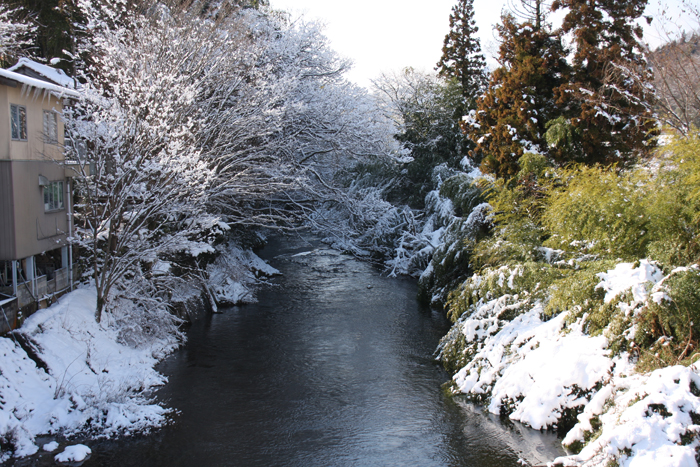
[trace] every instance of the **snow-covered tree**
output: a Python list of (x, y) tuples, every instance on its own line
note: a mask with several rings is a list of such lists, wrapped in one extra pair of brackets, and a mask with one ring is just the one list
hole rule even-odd
[(36, 26), (29, 21), (21, 8), (12, 8), (4, 4), (0, 4), (0, 63), (8, 64), (16, 57), (22, 53), (28, 55), (27, 48), (31, 45), (33, 36), (36, 32)]
[(400, 74), (383, 76), (374, 83), (378, 93), (385, 101), (384, 106), (396, 125), (396, 140), (401, 144), (404, 155), (409, 157), (405, 162), (405, 176), (403, 181), (394, 188), (395, 193), (401, 202), (408, 202), (412, 207), (423, 208), (426, 194), (436, 188), (433, 178), (433, 169), (437, 166), (443, 164), (456, 169), (472, 147), (471, 143), (461, 131), (459, 124), (462, 117), (463, 101), (459, 84), (453, 80), (444, 80), (434, 75), (419, 73), (409, 68)]
[(456, 79), (460, 84), (463, 96), (467, 104), (472, 103), (481, 93), (487, 81), (486, 62), (481, 50), (480, 39), (475, 35), (478, 31), (474, 17), (474, 0), (459, 0), (453, 8), (449, 18), (449, 32), (445, 37), (440, 60), (437, 65), (438, 72), (443, 77)]
[[(167, 12), (140, 17), (125, 9), (83, 4), (92, 34), (82, 49), (93, 57), (93, 63), (84, 69), (83, 98), (67, 111), (66, 124), (71, 141), (67, 149), (67, 157), (80, 161), (83, 172), (79, 185), (77, 204), (80, 245), (86, 250), (98, 296), (96, 315), (98, 322), (109, 301), (122, 295), (144, 277), (150, 276), (150, 267), (162, 256), (200, 249), (203, 232), (216, 225), (217, 220), (205, 213), (207, 189), (213, 177), (213, 171), (202, 157), (192, 131), (198, 116), (195, 100), (198, 90), (196, 84), (184, 70), (196, 71), (197, 55), (183, 51), (196, 52), (196, 36), (191, 25), (186, 28), (173, 22)], [(129, 28), (118, 26), (112, 21), (118, 15), (129, 24)]]
[(73, 141), (69, 148), (70, 156), (81, 161), (86, 177), (80, 182), (81, 244), (88, 253), (98, 293), (98, 320), (104, 307), (126, 297), (138, 303), (138, 297), (128, 291), (139, 281), (148, 281), (143, 290), (156, 288), (167, 299), (166, 275), (155, 272), (165, 264), (177, 263), (180, 273), (196, 266), (199, 252), (213, 251), (209, 245), (216, 235), (229, 228), (284, 227), (310, 214), (315, 203), (338, 195), (333, 178), (339, 168), (353, 165), (359, 159), (384, 153), (389, 128), (367, 94), (341, 78), (348, 64), (328, 50), (326, 41), (316, 25), (289, 21), (283, 15), (247, 7), (207, 12), (194, 3), (186, 9), (175, 4), (142, 1), (136, 10), (121, 4), (114, 6), (81, 2), (89, 32), (80, 44), (85, 98), (68, 111), (67, 125)]
[(560, 35), (547, 23), (545, 6), (538, 1), (534, 5), (524, 2), (519, 15), (525, 21), (519, 21), (512, 13), (504, 14), (497, 28), (500, 37), (499, 58), (499, 67), (492, 73), (488, 89), (479, 99), (476, 111), (465, 118), (464, 127), (477, 146), (472, 154), (474, 163), (481, 164), (482, 171), (504, 177), (514, 176), (520, 169), (517, 162), (525, 152), (546, 153), (553, 159), (557, 159), (557, 148), (549, 148), (545, 136), (549, 122), (560, 115), (561, 111), (555, 100), (555, 90), (567, 79), (569, 67), (565, 59), (566, 54)]
[(626, 161), (642, 152), (647, 148), (656, 124), (652, 117), (651, 105), (653, 101), (652, 76), (644, 57), (641, 41), (643, 31), (637, 20), (641, 17), (648, 2), (643, 0), (556, 0), (551, 4), (554, 10), (562, 9), (566, 12), (561, 29), (563, 33), (572, 35), (573, 50), (571, 78), (557, 89), (557, 103), (563, 110), (564, 121), (557, 122), (552, 129), (554, 133), (571, 135), (575, 139), (567, 159), (581, 162), (607, 164)]

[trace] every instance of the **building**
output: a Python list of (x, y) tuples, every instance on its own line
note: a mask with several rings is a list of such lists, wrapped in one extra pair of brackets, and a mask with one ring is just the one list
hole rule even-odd
[(72, 254), (68, 245), (68, 238), (72, 230), (71, 171), (66, 165), (63, 148), (64, 130), (61, 118), (63, 107), (68, 101), (79, 97), (72, 80), (61, 71), (23, 58), (18, 64), (8, 69), (0, 69), (0, 170), (0, 307), (3, 314), (0, 318), (0, 334), (16, 327), (21, 319), (52, 300), (52, 297), (68, 288), (73, 280)]

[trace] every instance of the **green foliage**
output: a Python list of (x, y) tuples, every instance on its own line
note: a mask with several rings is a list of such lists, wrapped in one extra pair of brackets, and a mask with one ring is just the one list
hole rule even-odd
[(449, 18), (449, 33), (445, 36), (441, 59), (436, 66), (441, 76), (456, 80), (460, 86), (461, 93), (468, 106), (475, 101), (485, 85), (487, 78), (485, 57), (481, 54), (480, 40), (477, 35), (478, 30), (474, 16), (474, 0), (459, 0), (453, 8)]
[(506, 309), (499, 319), (510, 321), (520, 314), (526, 304), (532, 305), (537, 300), (545, 302), (550, 287), (555, 281), (562, 278), (564, 273), (559, 269), (549, 264), (541, 262), (525, 262), (511, 265), (484, 269), (480, 273), (469, 278), (450, 294), (448, 301), (448, 318), (455, 323), (465, 313), (471, 314), (479, 303), (499, 297), (502, 297), (507, 305), (514, 305), (517, 301), (521, 305)]
[(413, 208), (423, 208), (426, 194), (439, 186), (433, 176), (435, 168), (443, 164), (456, 169), (472, 147), (470, 142), (462, 132), (459, 125), (464, 102), (458, 83), (454, 81), (435, 80), (429, 77), (418, 75), (407, 69), (406, 74), (410, 89), (396, 103), (402, 123), (395, 137), (409, 153), (413, 160), (405, 165), (405, 173), (406, 183), (396, 190), (396, 198), (408, 203)]
[(545, 156), (541, 154), (537, 154), (526, 152), (520, 158), (518, 161), (518, 165), (520, 169), (516, 176), (517, 179), (522, 181), (527, 180), (539, 180), (544, 178), (547, 170), (550, 166)]
[(466, 174), (459, 174), (444, 181), (440, 188), (440, 196), (450, 199), (452, 201), (456, 216), (460, 217), (469, 215), (474, 207), (485, 201), (483, 190), (479, 185), (475, 183), (473, 178)]
[(645, 209), (646, 202), (644, 184), (647, 180), (634, 174), (619, 174), (611, 169), (581, 166), (564, 172), (562, 178), (567, 181), (565, 186), (550, 190), (542, 217), (542, 224), (552, 236), (545, 244), (557, 248), (570, 249), (572, 244), (579, 245), (582, 251), (607, 254), (633, 260), (646, 257), (646, 249), (649, 239), (649, 218)]
[(467, 364), (476, 352), (476, 348), (472, 344), (468, 344), (464, 335), (458, 327), (453, 327), (449, 334), (441, 341), (441, 359), (446, 369), (450, 374), (454, 374)]
[(538, 260), (541, 256), (538, 249), (542, 243), (541, 239), (543, 231), (537, 224), (528, 220), (518, 220), (505, 225), (501, 224), (493, 236), (487, 237), (475, 245), (472, 257), (472, 263), (475, 270), (518, 262), (533, 262)]
[[(589, 261), (577, 263), (578, 269), (569, 271), (549, 288), (549, 298), (545, 310), (546, 316), (555, 316), (562, 312), (569, 310), (573, 311), (567, 321), (571, 323), (585, 314), (592, 314), (603, 305), (604, 291), (596, 288), (601, 279), (596, 274), (614, 268), (616, 263), (612, 261)], [(600, 331), (603, 327), (595, 326), (594, 331)]]
[(570, 120), (563, 116), (560, 116), (546, 123), (546, 129), (545, 138), (549, 147), (556, 148), (565, 153), (572, 154), (580, 153), (581, 149), (578, 144), (581, 138), (581, 133), (580, 129), (572, 124)]
[(684, 265), (700, 260), (700, 140), (699, 136), (678, 140), (666, 147), (660, 157), (658, 170), (654, 171), (641, 166), (630, 171), (620, 171), (610, 168), (578, 166), (558, 171), (555, 182), (548, 185), (541, 218), (547, 237), (546, 246), (584, 253), (593, 253), (630, 260), (648, 257), (669, 265)]
[(650, 300), (645, 309), (639, 314), (635, 336), (635, 342), (642, 350), (641, 363), (653, 366), (654, 362), (663, 362), (664, 366), (680, 362), (692, 355), (696, 350), (700, 341), (700, 270), (692, 268), (682, 268), (670, 274), (656, 289), (665, 294), (663, 298), (658, 300)]
[(668, 158), (663, 162), (653, 188), (650, 192), (648, 214), (650, 220), (652, 237), (649, 247), (649, 255), (666, 264), (684, 265), (700, 260), (700, 135), (695, 133), (686, 138), (677, 138), (665, 148)]

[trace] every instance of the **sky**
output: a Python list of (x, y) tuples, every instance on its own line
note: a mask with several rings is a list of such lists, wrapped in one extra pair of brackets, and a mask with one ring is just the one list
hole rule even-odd
[[(322, 0), (270, 0), (271, 8), (289, 11), (294, 19), (301, 16), (308, 20), (318, 20), (325, 25), (325, 33), (334, 49), (342, 56), (353, 60), (354, 68), (347, 75), (348, 79), (364, 86), (370, 86), (370, 80), (377, 77), (383, 72), (399, 71), (409, 66), (418, 70), (431, 71), (439, 60), (444, 38), (449, 29), (449, 15), (456, 0), (356, 0), (349, 2)], [(496, 54), (498, 47), (492, 25), (498, 22), (502, 8), (506, 5), (506, 0), (474, 0), (475, 15), (482, 47), (487, 56)], [(679, 7), (680, 0), (651, 0), (646, 14), (658, 17), (662, 2), (671, 14), (674, 22), (682, 22), (678, 18), (683, 16)], [(658, 44), (660, 40), (653, 21), (652, 26), (645, 28), (645, 39), (653, 45)], [(686, 0), (698, 4), (700, 0)], [(492, 59), (489, 64), (496, 65)]]

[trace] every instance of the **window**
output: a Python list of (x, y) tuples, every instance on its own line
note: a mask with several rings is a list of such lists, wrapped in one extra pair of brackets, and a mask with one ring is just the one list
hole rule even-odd
[(19, 105), (11, 104), (11, 136), (13, 140), (18, 140), (27, 141), (27, 130), (26, 111), (26, 107)]
[(55, 112), (43, 110), (43, 125), (45, 142), (52, 144), (58, 144), (58, 139), (57, 116)]
[(59, 210), (64, 208), (64, 181), (54, 181), (43, 187), (44, 199), (45, 212)]

